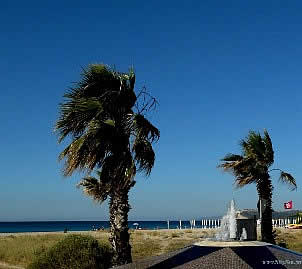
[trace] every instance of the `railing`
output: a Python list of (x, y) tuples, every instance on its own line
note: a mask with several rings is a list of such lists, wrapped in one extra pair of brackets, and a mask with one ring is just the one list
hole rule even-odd
[(202, 220), (201, 221), (201, 228), (206, 229), (219, 228), (221, 224), (221, 219), (204, 219)]
[[(301, 223), (302, 219), (301, 217), (292, 217), (290, 218), (284, 218), (276, 219), (272, 219), (272, 226), (275, 228), (283, 227), (287, 227), (290, 224), (296, 224)], [(257, 226), (260, 226), (260, 220), (257, 220)]]
[[(203, 219), (198, 221), (192, 220), (190, 222), (190, 228), (192, 229), (197, 228), (208, 229), (212, 229), (219, 228), (221, 224), (221, 219)], [(182, 229), (183, 228), (187, 226), (184, 226), (182, 221), (179, 221), (179, 225), (177, 227), (178, 229)], [(168, 223), (168, 230), (169, 228), (169, 221)]]
[(282, 219), (273, 219), (272, 222), (273, 227), (284, 227), (290, 224), (295, 224), (300, 223), (301, 219), (299, 218), (286, 218)]
[[(190, 222), (190, 228), (192, 229), (196, 228), (209, 229), (213, 229), (220, 228), (221, 224), (221, 219), (203, 219), (198, 221), (192, 220)], [(289, 218), (272, 219), (272, 226), (275, 227), (284, 227), (290, 224), (297, 224), (302, 222), (302, 217), (292, 217), (290, 218)], [(183, 230), (184, 226), (183, 223), (180, 221), (178, 228)], [(260, 225), (260, 221), (258, 218), (257, 223), (258, 228)], [(168, 226), (169, 228), (169, 223)]]
[[(197, 228), (208, 229), (212, 229), (219, 228), (221, 225), (221, 219), (203, 219), (201, 220), (197, 220), (183, 221), (181, 220), (177, 221), (177, 225), (175, 225), (175, 221), (171, 221), (167, 220), (167, 228), (170, 229), (170, 228), (175, 229), (186, 229), (190, 228), (193, 229)], [(189, 226), (187, 225), (188, 223), (189, 221)]]

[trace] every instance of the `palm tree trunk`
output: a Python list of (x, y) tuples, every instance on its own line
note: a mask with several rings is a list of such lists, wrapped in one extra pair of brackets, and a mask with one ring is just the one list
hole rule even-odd
[(129, 240), (130, 238), (128, 230), (128, 214), (130, 207), (128, 200), (128, 195), (129, 189), (117, 188), (112, 194), (110, 198), (109, 210), (110, 216), (110, 223), (111, 227), (110, 232), (110, 237), (109, 239), (111, 243), (114, 252), (113, 257), (113, 265), (120, 265), (132, 262), (131, 252), (131, 248)]
[(273, 188), (269, 175), (265, 175), (263, 179), (257, 184), (257, 188), (259, 196), (261, 208), (262, 215), (261, 224), (261, 241), (271, 243), (273, 243), (274, 245), (275, 241), (273, 236), (272, 219), (272, 192)]

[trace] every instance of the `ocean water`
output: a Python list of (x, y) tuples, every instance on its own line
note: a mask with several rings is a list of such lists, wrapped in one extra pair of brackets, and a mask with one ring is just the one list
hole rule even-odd
[[(69, 231), (90, 231), (95, 228), (102, 228), (109, 229), (109, 221), (34, 221), (32, 222), (28, 221), (26, 222), (0, 222), (0, 233), (7, 233), (30, 232), (49, 232), (64, 231), (65, 227)], [(140, 228), (149, 230), (160, 229), (168, 229), (167, 221), (128, 221), (128, 227), (133, 230), (136, 226), (135, 227), (134, 223), (138, 223)], [(170, 229), (177, 229), (179, 225), (179, 221), (170, 221)], [(182, 221), (182, 228), (190, 228), (190, 221)], [(197, 228), (201, 227), (201, 221), (196, 220), (195, 225), (196, 229)]]

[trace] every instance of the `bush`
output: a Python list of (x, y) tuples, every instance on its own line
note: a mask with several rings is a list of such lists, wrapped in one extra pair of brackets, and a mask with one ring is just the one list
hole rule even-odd
[(46, 252), (42, 252), (41, 254), (37, 256), (37, 259), (26, 268), (29, 269), (95, 269), (102, 269), (109, 268), (111, 264), (112, 253), (109, 246), (104, 245), (100, 246), (97, 240), (90, 236), (76, 235), (69, 235), (64, 239), (59, 242)]

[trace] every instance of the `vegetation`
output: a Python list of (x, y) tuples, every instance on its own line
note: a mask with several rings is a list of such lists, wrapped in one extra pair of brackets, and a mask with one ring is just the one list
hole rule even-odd
[(96, 239), (90, 236), (78, 235), (73, 235), (68, 236), (56, 244), (48, 250), (39, 254), (37, 258), (26, 268), (31, 269), (55, 269), (59, 268), (64, 269), (68, 269), (72, 268), (77, 269), (100, 269), (109, 268), (111, 264), (111, 259), (112, 253), (108, 247), (109, 246), (103, 245), (101, 246)]
[(41, 235), (35, 234), (37, 235), (25, 235), (19, 236), (21, 235), (12, 236), (14, 235), (0, 237), (0, 261), (5, 262), (9, 264), (28, 265), (28, 263), (32, 261), (35, 256), (36, 255), (40, 254), (46, 250), (50, 248), (55, 244), (61, 239), (63, 238), (63, 234), (57, 234)]
[(278, 229), (276, 229), (276, 244), (282, 247), (285, 247), (291, 250), (293, 250), (302, 253), (302, 230), (279, 229)]
[[(158, 140), (160, 135), (159, 130), (146, 119), (144, 113), (156, 105), (156, 100), (149, 95), (143, 90), (136, 95), (134, 90), (135, 76), (133, 69), (130, 69), (128, 73), (122, 73), (115, 71), (104, 65), (91, 65), (83, 72), (81, 81), (64, 96), (67, 100), (60, 107), (60, 117), (56, 125), (56, 130), (59, 135), (59, 143), (69, 136), (73, 140), (60, 155), (60, 160), (65, 159), (64, 176), (70, 176), (77, 170), (87, 172), (87, 176), (84, 177), (78, 186), (83, 188), (84, 192), (100, 203), (109, 198), (109, 205), (111, 232), (110, 240), (114, 253), (113, 261), (115, 265), (128, 263), (132, 261), (128, 229), (128, 214), (130, 207), (128, 200), (128, 193), (135, 184), (134, 178), (137, 172), (141, 171), (149, 175), (153, 167), (155, 159), (155, 154), (152, 147), (152, 142)], [(90, 176), (94, 170), (97, 177)]]
[[(256, 184), (259, 197), (258, 209), (262, 212), (261, 233), (261, 240), (267, 242), (274, 243), (274, 239), (272, 227), (272, 195), (273, 187), (271, 179), (270, 172), (278, 170), (280, 173), (280, 181), (289, 185), (293, 190), (297, 188), (296, 182), (292, 175), (279, 169), (273, 169), (269, 170), (274, 161), (274, 153), (271, 139), (267, 131), (265, 129), (263, 138), (258, 132), (250, 131), (246, 139), (241, 140), (240, 144), (242, 151), (242, 155), (230, 154), (226, 155), (221, 161), (223, 162), (219, 166), (226, 171), (231, 172), (235, 175), (235, 183), (237, 187), (243, 187), (249, 184)], [(259, 203), (262, 207), (259, 208)]]
[[(212, 231), (203, 231), (195, 229), (192, 233), (183, 233), (182, 230), (176, 230), (154, 231), (130, 230), (130, 239), (132, 256), (134, 261), (152, 256), (158, 255), (181, 248), (203, 237), (207, 237), (211, 235)], [(38, 257), (46, 253), (57, 243), (68, 236), (68, 234), (60, 233), (45, 234), (41, 235), (37, 234), (27, 235), (5, 236), (0, 236), (0, 261), (3, 262), (14, 265), (27, 266), (31, 263)], [(110, 247), (109, 240), (110, 233), (106, 231), (99, 231), (97, 232), (80, 232), (84, 235), (91, 235), (98, 241), (100, 245)], [(172, 238), (172, 234), (179, 234), (179, 237)], [(71, 231), (69, 234), (73, 234)]]

